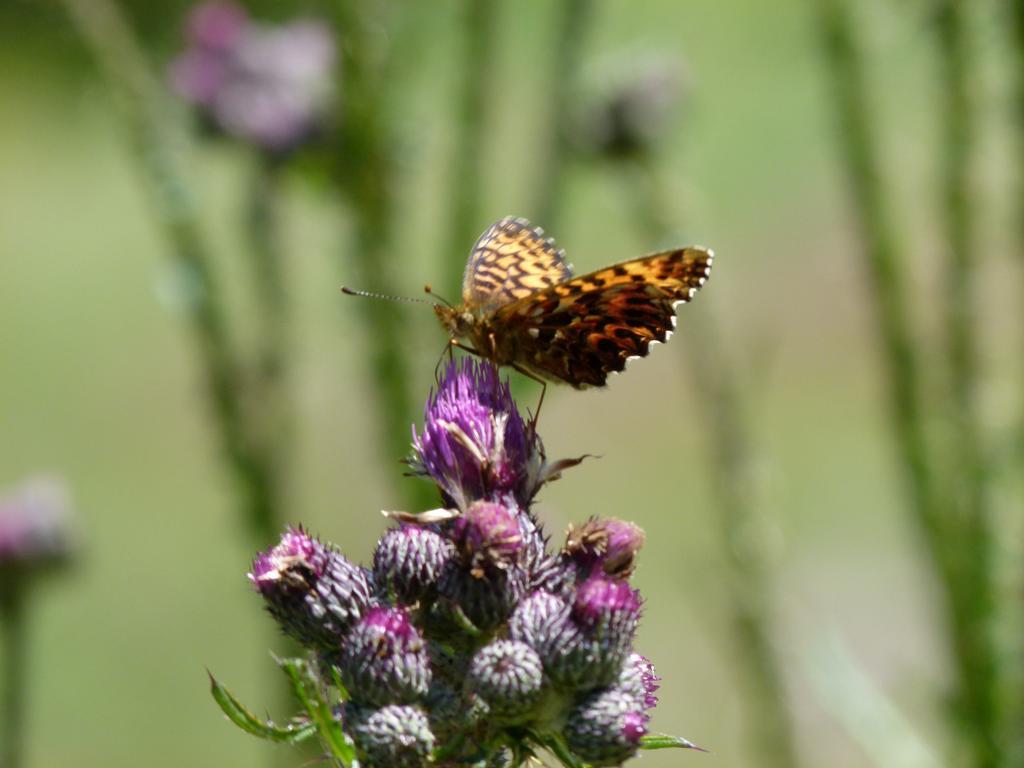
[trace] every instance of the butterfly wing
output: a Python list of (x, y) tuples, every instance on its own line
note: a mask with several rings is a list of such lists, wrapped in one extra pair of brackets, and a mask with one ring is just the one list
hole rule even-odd
[(463, 301), (466, 307), (480, 314), (487, 314), (499, 307), (568, 280), (572, 277), (571, 267), (565, 262), (564, 253), (541, 229), (530, 225), (524, 218), (505, 217), (483, 233), (474, 245), (465, 270), (463, 282)]
[(630, 358), (647, 356), (651, 342), (665, 342), (674, 330), (676, 304), (690, 300), (709, 276), (713, 257), (711, 250), (692, 247), (658, 253), (593, 272), (544, 289), (499, 308), (494, 314), (493, 325), (498, 342), (506, 347), (504, 355), (526, 370), (544, 378), (564, 381), (578, 388), (604, 385), (609, 373), (622, 371)]

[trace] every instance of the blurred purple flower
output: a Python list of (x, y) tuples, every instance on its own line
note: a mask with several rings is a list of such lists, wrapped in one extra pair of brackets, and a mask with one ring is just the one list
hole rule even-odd
[(197, 6), (188, 17), (186, 38), (188, 46), (171, 65), (171, 81), (176, 91), (188, 102), (196, 107), (224, 133), (273, 153), (290, 150), (317, 132), (322, 125), (335, 88), (335, 49), (331, 31), (323, 22), (307, 19), (280, 25), (266, 25), (251, 21), (241, 7), (229, 3), (213, 2)]
[[(38, 477), (26, 481), (18, 488), (0, 500), (0, 571), (9, 575), (26, 573), (32, 570), (61, 564), (68, 559), (73, 549), (71, 525), (71, 504), (66, 487), (60, 480), (50, 477)], [(13, 583), (12, 579), (4, 578), (5, 583)]]

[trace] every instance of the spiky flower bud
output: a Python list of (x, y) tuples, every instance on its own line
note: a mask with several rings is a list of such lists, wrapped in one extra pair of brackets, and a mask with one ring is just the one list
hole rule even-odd
[(635, 652), (630, 654), (623, 666), (615, 687), (631, 695), (648, 710), (656, 706), (658, 700), (655, 694), (659, 687), (658, 683), (661, 679), (655, 672), (654, 665), (645, 657)]
[(612, 688), (597, 692), (587, 697), (570, 713), (564, 729), (564, 734), (568, 745), (575, 754), (595, 767), (619, 765), (637, 752), (641, 740), (647, 731), (647, 717), (641, 705), (630, 695), (616, 688)]
[(374, 553), (373, 566), (376, 584), (387, 594), (392, 594), (400, 603), (411, 604), (433, 597), (439, 577), (454, 554), (454, 548), (449, 540), (432, 530), (412, 525), (407, 525), (388, 530), (381, 538)]
[(447, 498), (460, 508), (465, 508), (473, 500), (512, 494), (521, 505), (528, 504), (542, 483), (543, 448), (535, 432), (530, 430), (516, 407), (507, 382), (502, 382), (495, 367), (489, 364), (468, 361), (461, 364), (451, 363), (443, 374), (437, 391), (427, 402), (422, 433), (413, 432), (413, 456), (410, 462), (416, 473), (432, 477)]
[(504, 621), (525, 592), (527, 575), (521, 564), (523, 557), (523, 539), (517, 518), (522, 514), (509, 498), (505, 503), (474, 501), (462, 516), (453, 521), (449, 530), (458, 554), (441, 578), (440, 590), (478, 629), (491, 629)]
[(511, 638), (525, 643), (538, 650), (545, 648), (551, 643), (551, 639), (561, 634), (563, 626), (568, 623), (571, 609), (569, 604), (559, 596), (543, 591), (536, 591), (528, 596), (519, 603), (509, 620), (509, 633)]
[(542, 663), (536, 651), (527, 644), (512, 640), (497, 640), (481, 648), (473, 657), (466, 680), (468, 688), (486, 701), (495, 715), (508, 719), (513, 719), (529, 711), (541, 697), (544, 681)]
[(586, 690), (609, 685), (620, 675), (623, 663), (629, 654), (639, 615), (640, 604), (638, 595), (626, 582), (602, 575), (589, 578), (578, 590), (567, 618), (549, 621), (544, 627), (545, 631), (538, 635), (537, 647), (547, 672), (559, 685), (575, 690)]
[(611, 576), (626, 578), (631, 575), (635, 567), (636, 556), (645, 541), (645, 535), (642, 529), (632, 523), (612, 518), (604, 519), (592, 518), (580, 527), (570, 526), (563, 552), (576, 566), (581, 579), (585, 579), (598, 569)]
[(419, 768), (426, 766), (435, 741), (427, 716), (420, 707), (405, 705), (386, 705), (379, 708), (366, 707), (350, 702), (344, 708), (343, 727), (352, 739), (359, 753), (361, 764), (369, 768)]
[(287, 528), (279, 544), (255, 557), (249, 578), (266, 601), (269, 611), (287, 634), (308, 646), (327, 653), (337, 652), (343, 636), (369, 607), (374, 588), (367, 571), (353, 564), (338, 552), (307, 533), (301, 528)]
[(378, 705), (393, 703), (411, 703), (426, 693), (431, 679), (431, 672), (425, 643), (419, 631), (412, 623), (405, 609), (378, 606), (370, 609), (351, 630), (342, 647), (339, 662), (342, 678), (353, 697), (361, 702)]

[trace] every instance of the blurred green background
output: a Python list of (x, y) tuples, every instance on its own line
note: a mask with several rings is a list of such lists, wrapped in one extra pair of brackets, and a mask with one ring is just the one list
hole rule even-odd
[[(644, 765), (756, 766), (761, 760), (745, 746), (746, 722), (727, 602), (725, 556), (709, 500), (707, 459), (687, 352), (690, 317), (709, 311), (722, 323), (753, 427), (760, 528), (774, 567), (775, 632), (806, 764), (841, 768), (874, 764), (836, 718), (838, 676), (828, 660), (837, 638), (868, 680), (898, 705), (926, 745), (941, 755), (943, 725), (934, 692), (946, 678), (934, 591), (903, 506), (861, 262), (835, 146), (829, 87), (807, 0), (601, 0), (584, 43), (583, 75), (592, 79), (616, 62), (669, 53), (684, 62), (688, 95), (665, 148), (674, 208), (687, 240), (715, 247), (714, 277), (694, 305), (682, 309), (677, 337), (599, 392), (549, 388), (540, 427), (550, 457), (600, 454), (543, 491), (538, 511), (554, 534), (594, 513), (636, 520), (649, 534), (636, 579), (647, 601), (638, 645), (664, 676), (653, 728), (686, 735), (712, 754), (649, 753)], [(273, 700), (268, 620), (245, 578), (254, 545), (240, 523), (155, 217), (107, 91), (58, 5), (9, 1), (0, 6), (0, 251), (0, 486), (42, 469), (65, 474), (79, 509), (82, 553), (69, 577), (46, 584), (33, 615), (28, 766), (255, 765), (269, 748), (227, 724), (208, 695), (207, 668), (250, 705)], [(327, 190), (295, 173), (287, 177), (284, 228), (294, 325), (298, 436), (290, 522), (301, 522), (365, 562), (385, 523), (378, 511), (402, 506), (400, 464), (382, 464), (365, 363), (368, 347), (353, 301), (340, 296), (349, 218)], [(942, 235), (935, 225), (935, 101), (927, 3), (869, 1), (860, 8), (872, 50), (887, 172), (913, 243), (913, 310), (931, 327)], [(977, 178), (983, 205), (984, 415), (997, 428), (1013, 419), (1017, 398), (1020, 298), (1010, 170), (1002, 157), (1011, 140), (1005, 55), (995, 3), (978, 13), (981, 65), (976, 94), (994, 116), (983, 131)], [(450, 160), (456, 2), (442, 2), (431, 11), (405, 114), (401, 229), (394, 254), (402, 291), (415, 297), (427, 281), (449, 297), (457, 286), (437, 284)], [(551, 34), (548, 2), (501, 3), (497, 70), (486, 141), (489, 170), (479, 229), (505, 214), (531, 214)], [(574, 167), (555, 237), (581, 272), (645, 252), (624, 187), (605, 166)], [(202, 142), (188, 160), (207, 231), (231, 297), (246, 247), (239, 228), (252, 159), (224, 142)], [(406, 349), (417, 395), (426, 398), (444, 338), (428, 307), (395, 308), (413, 319)], [(159, 67), (177, 48), (185, 3), (130, 4)]]

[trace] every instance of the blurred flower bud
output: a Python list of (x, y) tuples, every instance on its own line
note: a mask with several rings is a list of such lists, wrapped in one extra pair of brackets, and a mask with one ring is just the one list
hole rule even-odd
[(599, 568), (606, 574), (627, 579), (633, 572), (637, 553), (643, 545), (645, 538), (644, 531), (634, 524), (613, 518), (605, 519), (592, 518), (580, 527), (569, 526), (564, 552), (576, 566), (582, 579), (587, 578), (595, 568)]
[(349, 702), (344, 706), (343, 727), (352, 739), (359, 753), (360, 764), (368, 768), (420, 768), (427, 765), (435, 740), (426, 715), (420, 707), (405, 705), (386, 705), (379, 708), (371, 708)]
[(64, 564), (69, 558), (73, 549), (71, 526), (71, 505), (66, 486), (56, 478), (41, 477), (27, 480), (17, 489), (0, 499), (0, 586), (13, 587), (20, 577), (47, 568)]
[(504, 719), (514, 719), (530, 711), (538, 702), (542, 693), (544, 678), (541, 660), (535, 650), (525, 643), (512, 640), (497, 640), (481, 648), (472, 659), (467, 677), (467, 687), (487, 702), (493, 714)]
[(332, 94), (335, 57), (334, 43), (330, 30), (321, 22), (306, 19), (276, 26), (258, 24), (249, 19), (239, 6), (216, 2), (196, 6), (187, 23), (188, 48), (171, 64), (171, 80), (174, 87), (185, 100), (198, 108), (224, 133), (273, 153), (287, 152), (313, 135), (323, 123)]
[(437, 581), (447, 564), (454, 555), (454, 548), (451, 542), (432, 530), (410, 524), (388, 530), (381, 538), (374, 553), (373, 566), (376, 583), (380, 589), (393, 595), (401, 603), (412, 604), (425, 599), (431, 599), (436, 592)]
[(654, 149), (670, 130), (672, 119), (679, 105), (684, 89), (682, 67), (674, 60), (661, 59), (646, 62), (623, 75), (616, 71), (618, 82), (613, 84), (585, 110), (578, 120), (577, 141), (582, 150), (611, 159), (620, 159), (638, 156)]
[(342, 647), (339, 662), (342, 678), (354, 699), (368, 704), (381, 705), (395, 703), (410, 703), (425, 695), (431, 680), (431, 672), (425, 643), (419, 631), (412, 623), (405, 609), (379, 606), (370, 609), (352, 629)]
[(301, 528), (290, 528), (283, 534), (279, 544), (255, 558), (249, 578), (266, 601), (269, 610), (287, 634), (307, 646), (330, 654), (337, 652), (344, 635), (369, 607), (374, 588), (366, 570), (354, 565), (338, 552), (308, 534)]
[(633, 697), (618, 689), (612, 688), (594, 693), (583, 700), (569, 715), (564, 731), (565, 738), (571, 750), (578, 756), (596, 767), (619, 765), (637, 752), (641, 740), (647, 731), (647, 717), (642, 707)]

